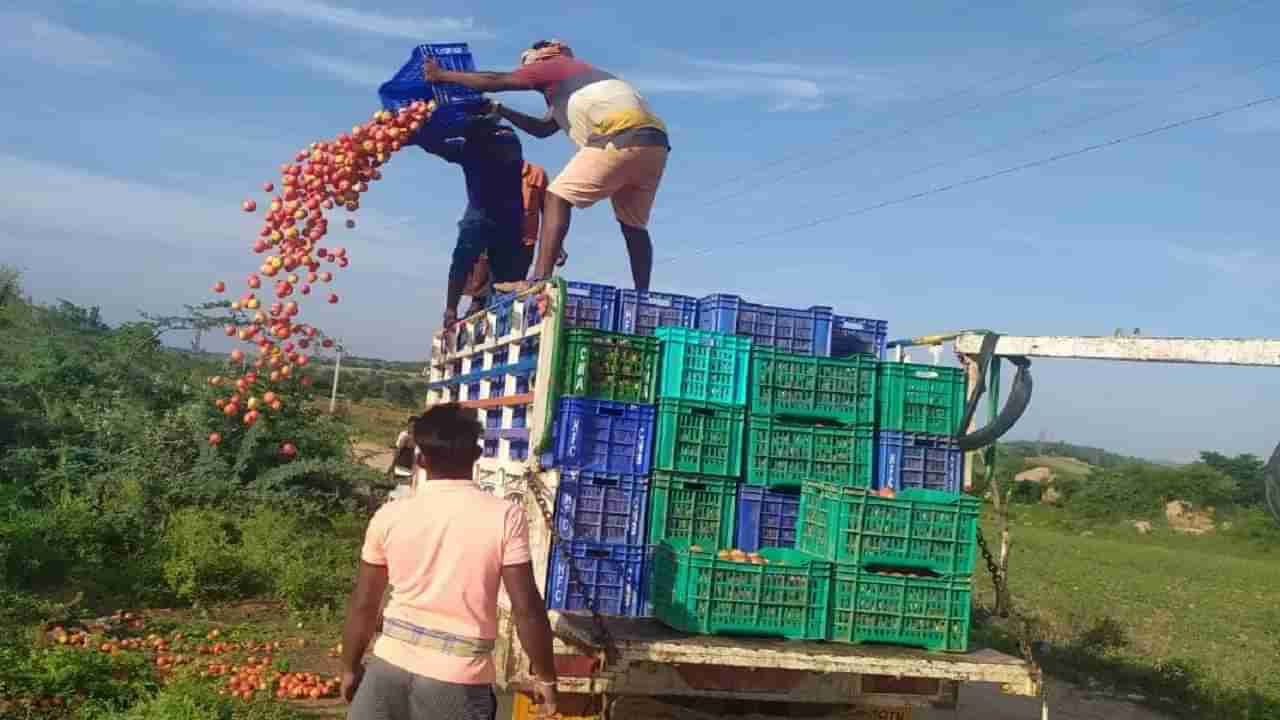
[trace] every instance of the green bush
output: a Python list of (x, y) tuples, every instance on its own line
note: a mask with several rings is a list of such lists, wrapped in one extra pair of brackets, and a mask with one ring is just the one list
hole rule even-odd
[(1229, 520), (1232, 524), (1226, 534), (1258, 546), (1263, 549), (1280, 552), (1280, 523), (1266, 510), (1259, 507), (1249, 507), (1238, 512)]
[(1230, 505), (1238, 492), (1238, 486), (1231, 478), (1203, 463), (1175, 467), (1148, 465), (1133, 465), (1121, 469), (1096, 472), (1075, 491), (1069, 504), (1069, 508), (1090, 519), (1108, 519), (1158, 516), (1163, 510), (1164, 504), (1172, 500), (1185, 500), (1198, 507), (1216, 506), (1221, 507)]
[(261, 508), (240, 524), (243, 558), (273, 595), (295, 609), (337, 604), (350, 589), (356, 569), (359, 535), (351, 536), (351, 523), (343, 523), (339, 529), (326, 519), (308, 518), (270, 508)]
[(125, 652), (117, 656), (60, 646), (33, 649), (15, 644), (0, 646), (0, 698), (32, 698), (59, 697), (65, 700), (80, 698), (103, 710), (119, 711), (146, 696), (157, 687), (145, 657)]
[(261, 588), (260, 579), (243, 558), (239, 539), (240, 533), (235, 521), (226, 513), (205, 509), (183, 509), (171, 515), (163, 538), (168, 554), (163, 566), (163, 572), (168, 586), (177, 597), (185, 601), (200, 602), (235, 599), (251, 595)]

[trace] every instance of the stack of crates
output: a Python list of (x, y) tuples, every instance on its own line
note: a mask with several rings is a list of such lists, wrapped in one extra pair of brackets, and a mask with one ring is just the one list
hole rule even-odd
[(549, 464), (560, 469), (555, 512), (557, 544), (553, 547), (547, 586), (549, 607), (570, 610), (593, 609), (605, 614), (644, 616), (651, 614), (645, 595), (646, 564), (650, 555), (648, 516), (650, 489), (655, 479), (660, 341), (654, 334), (659, 325), (686, 322), (692, 326), (693, 316), (685, 310), (696, 305), (694, 299), (659, 293), (640, 293), (597, 284), (569, 282), (565, 294), (565, 324), (554, 435), (554, 450)]
[(537, 298), (510, 296), (463, 320), (450, 332), (438, 335), (433, 342), (433, 360), (429, 372), (427, 406), (458, 401), (476, 410), (485, 429), (482, 443), (483, 463), (491, 467), (521, 468), (528, 459), (530, 452), (530, 427), (541, 342), (542, 306)]
[[(963, 458), (953, 439), (965, 404), (965, 380), (960, 369), (881, 361), (886, 333), (884, 322), (836, 315), (830, 308), (789, 309), (751, 303), (735, 296), (692, 297), (573, 282), (566, 289), (551, 453), (542, 464), (559, 470), (547, 591), (548, 607), (629, 616), (649, 616), (685, 632), (900, 644), (950, 651), (966, 650), (979, 503), (960, 493)], [(445, 391), (465, 400), (493, 398), (484, 370), (516, 371), (527, 356), (509, 348), (500, 366), (487, 356), (454, 362)], [(530, 308), (489, 309), (489, 326), (469, 327), (456, 338), (483, 353), (502, 338), (508, 347), (522, 347), (518, 332)], [(501, 452), (518, 412), (503, 405), (501, 416), (491, 419)], [(498, 395), (519, 390), (512, 379)]]
[[(707, 445), (696, 415), (683, 422), (689, 430), (680, 438), (684, 446), (670, 452), (680, 471), (697, 474), (673, 478), (668, 491), (655, 479), (650, 519), (651, 537), (657, 545), (649, 576), (655, 615), (668, 625), (688, 632), (769, 636), (796, 639), (827, 639), (834, 563), (796, 549), (801, 485), (815, 475), (840, 484), (869, 487), (873, 478), (876, 356), (862, 353), (848, 359), (830, 358), (835, 317), (830, 307), (794, 309), (755, 304), (733, 295), (713, 295), (698, 302), (698, 331), (662, 328), (663, 373), (660, 385), (659, 447), (664, 447), (663, 406), (688, 407), (722, 428), (733, 428), (736, 454), (723, 442)], [(842, 346), (879, 353), (884, 343), (885, 323), (869, 320), (872, 335), (863, 342), (846, 335)]]
[(869, 485), (839, 485), (816, 475), (803, 483), (797, 532), (797, 548), (807, 555), (834, 563), (828, 640), (849, 643), (890, 643), (963, 653), (968, 647), (979, 500), (961, 494), (963, 455), (953, 439), (963, 413), (966, 390), (964, 373), (956, 368), (883, 362), (872, 365), (876, 378), (874, 392), (875, 480)]

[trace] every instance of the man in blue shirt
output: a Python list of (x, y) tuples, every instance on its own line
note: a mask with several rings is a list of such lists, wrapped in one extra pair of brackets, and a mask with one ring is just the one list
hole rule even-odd
[(463, 168), (469, 204), (459, 224), (459, 233), (449, 272), (444, 321), (446, 327), (456, 322), (458, 305), (469, 275), (482, 254), (486, 254), (493, 283), (519, 282), (525, 278), (533, 259), (533, 253), (522, 241), (524, 214), (522, 187), (523, 156), (521, 143), (513, 130), (501, 124), (495, 115), (485, 114), (473, 116), (459, 137), (447, 139), (428, 139), (419, 144), (426, 151)]

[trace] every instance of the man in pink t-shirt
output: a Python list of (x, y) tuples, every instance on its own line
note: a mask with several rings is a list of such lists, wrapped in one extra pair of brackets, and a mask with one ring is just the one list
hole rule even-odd
[[(449, 71), (430, 61), (423, 71), (428, 82), (456, 83), (483, 92), (533, 90), (543, 94), (549, 111), (540, 119), (494, 103), (497, 114), (534, 137), (546, 138), (563, 129), (580, 149), (547, 188), (543, 222), (535, 268), (530, 281), (549, 279), (559, 256), (570, 224), (571, 208), (586, 208), (605, 198), (610, 199), (627, 247), (636, 290), (648, 290), (651, 276), (653, 249), (647, 226), (670, 148), (666, 127), (635, 88), (622, 79), (578, 59), (564, 42), (555, 39), (537, 42), (521, 55), (521, 67), (510, 73)], [(510, 291), (528, 283), (514, 283), (497, 289)]]
[[(555, 712), (557, 696), (551, 633), (544, 602), (535, 584), (529, 548), (527, 518), (521, 506), (486, 493), (468, 479), (481, 452), (478, 443), (482, 430), (474, 415), (454, 404), (433, 407), (414, 421), (412, 431), (422, 467), (412, 495), (378, 509), (369, 523), (343, 634), (343, 696), (351, 703), (350, 720), (413, 720), (438, 717), (462, 720), (493, 720), (495, 712), (493, 651), (497, 632), (497, 603), (500, 584), (506, 589), (521, 644), (529, 654), (538, 694), (547, 713)], [(381, 613), (382, 627), (367, 668), (360, 663), (376, 631)], [(390, 585), (390, 602), (382, 609), (383, 595)]]

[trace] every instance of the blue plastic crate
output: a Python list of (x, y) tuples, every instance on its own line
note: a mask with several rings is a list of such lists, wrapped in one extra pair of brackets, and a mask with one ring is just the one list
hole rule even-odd
[(913, 488), (959, 493), (962, 489), (964, 454), (954, 439), (949, 436), (882, 431), (876, 437), (877, 455), (876, 489), (888, 488), (897, 491)]
[[(521, 332), (525, 331), (541, 322), (541, 316), (536, 299), (531, 295), (517, 301), (517, 294), (512, 292), (494, 296), (490, 301), (486, 309), (494, 314), (495, 324), (495, 337), (500, 339), (511, 333), (513, 329)], [(516, 308), (517, 302), (521, 308), (518, 314)]]
[(646, 515), (649, 486), (647, 479), (641, 476), (601, 473), (577, 470), (563, 470), (560, 478), (555, 504), (555, 521), (558, 537), (564, 541), (578, 540), (602, 543), (643, 545), (646, 537)]
[(844, 357), (856, 354), (872, 354), (878, 359), (883, 359), (887, 340), (887, 321), (836, 315), (833, 319), (831, 345), (831, 355), (835, 357)]
[(798, 490), (769, 490), (762, 487), (742, 485), (738, 487), (737, 510), (737, 524), (735, 534), (735, 547), (750, 553), (766, 547), (794, 549), (796, 545), (796, 528), (799, 512), (800, 494)]
[(555, 437), (555, 464), (563, 468), (608, 473), (621, 473), (645, 476), (649, 474), (652, 463), (652, 448), (655, 431), (656, 409), (653, 405), (632, 404), (584, 398), (562, 398), (559, 403)]
[(460, 71), (475, 71), (474, 61), (467, 43), (434, 43), (417, 46), (407, 61), (393, 78), (379, 86), (378, 93), (384, 109), (394, 112), (416, 101), (435, 100), (437, 107), (428, 123), (410, 140), (416, 143), (433, 136), (444, 136), (458, 129), (470, 115), (482, 111), (485, 101), (482, 94), (465, 86), (449, 83), (427, 83), (422, 71), (428, 59), (434, 59), (445, 69)]
[(694, 297), (676, 294), (628, 289), (622, 289), (619, 293), (619, 313), (618, 330), (622, 333), (653, 336), (657, 327), (670, 326), (697, 329), (697, 319), (698, 301)]
[(553, 543), (546, 582), (548, 605), (551, 609), (572, 610), (587, 610), (589, 601), (594, 603), (594, 609), (604, 615), (646, 617), (652, 614), (645, 594), (645, 566), (650, 550), (645, 545), (622, 545), (572, 541), (564, 544), (567, 553), (561, 550), (560, 543)]
[(608, 285), (571, 281), (566, 283), (564, 315), (565, 326), (578, 327), (610, 331), (617, 331), (617, 309), (618, 289)]
[(701, 329), (750, 337), (757, 346), (771, 347), (786, 352), (805, 355), (830, 356), (833, 310), (829, 306), (814, 306), (804, 310), (750, 303), (735, 295), (717, 294), (700, 299), (698, 307), (698, 322)]

